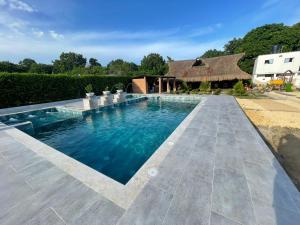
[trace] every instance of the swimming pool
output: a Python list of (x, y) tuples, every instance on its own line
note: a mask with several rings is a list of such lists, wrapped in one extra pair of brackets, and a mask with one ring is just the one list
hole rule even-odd
[(122, 105), (115, 107), (110, 107), (104, 108), (83, 117), (73, 117), (62, 122), (54, 124), (50, 126), (40, 126), (35, 129), (35, 133), (31, 135), (37, 139), (96, 170), (125, 185), (130, 179), (165, 140), (176, 128), (181, 122), (193, 109), (199, 103), (196, 101), (186, 102), (166, 101), (154, 98), (150, 99), (128, 105)]

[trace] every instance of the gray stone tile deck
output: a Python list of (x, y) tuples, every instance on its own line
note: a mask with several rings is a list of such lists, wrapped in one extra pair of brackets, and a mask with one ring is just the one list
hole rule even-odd
[(146, 225), (191, 225), (195, 224), (220, 225), (295, 225), (300, 223), (300, 194), (238, 105), (234, 98), (225, 96), (207, 96), (204, 104), (194, 116), (190, 124), (176, 140), (171, 149), (157, 169), (158, 173), (155, 177), (151, 177), (128, 209), (123, 209), (69, 174), (63, 171), (16, 140), (4, 130), (0, 131), (0, 224), (91, 224)]

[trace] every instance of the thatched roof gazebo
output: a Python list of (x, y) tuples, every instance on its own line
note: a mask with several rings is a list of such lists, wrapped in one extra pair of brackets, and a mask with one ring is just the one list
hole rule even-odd
[(251, 79), (251, 75), (241, 70), (238, 65), (238, 61), (245, 55), (243, 53), (241, 54), (230, 55), (210, 58), (199, 58), (195, 60), (189, 60), (175, 61), (169, 62), (169, 70), (166, 76), (174, 76), (178, 79), (188, 82), (217, 81), (232, 80), (238, 79), (239, 80), (244, 80)]

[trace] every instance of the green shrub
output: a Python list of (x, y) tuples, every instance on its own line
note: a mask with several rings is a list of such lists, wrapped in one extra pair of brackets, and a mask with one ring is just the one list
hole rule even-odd
[(202, 81), (199, 88), (200, 90), (200, 92), (205, 93), (210, 93), (211, 89), (211, 84), (212, 83), (208, 82), (203, 81), (203, 83)]
[(109, 86), (111, 87), (118, 83), (122, 83), (126, 86), (130, 81), (130, 77), (124, 76), (102, 76), (88, 75), (80, 76), (45, 74), (34, 74), (4, 73), (0, 73), (0, 108), (17, 106), (21, 105), (32, 104), (56, 101), (71, 99), (80, 98), (85, 96), (85, 88), (88, 84), (92, 84), (95, 94), (97, 95), (101, 94), (105, 87)]
[(119, 82), (120, 83), (118, 83), (115, 85), (113, 86), (118, 90), (123, 90), (124, 88), (124, 84)]
[(197, 89), (193, 89), (193, 91), (192, 89), (190, 93), (193, 94), (199, 94), (199, 90)]
[(234, 85), (233, 90), (234, 95), (241, 96), (245, 95), (247, 94), (242, 81), (239, 81)]
[(220, 95), (222, 90), (219, 88), (215, 90), (214, 90), (213, 94), (216, 95)]
[(292, 84), (290, 83), (286, 83), (285, 87), (285, 91), (288, 92), (292, 92), (293, 91), (292, 88)]
[(91, 84), (89, 84), (85, 87), (85, 91), (88, 93), (91, 93), (93, 90), (93, 88)]
[(179, 93), (185, 93), (189, 94), (191, 90), (191, 88), (184, 80), (179, 87)]

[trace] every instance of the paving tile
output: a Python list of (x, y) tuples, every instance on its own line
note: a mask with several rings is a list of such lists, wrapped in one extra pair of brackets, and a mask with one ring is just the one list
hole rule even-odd
[(8, 160), (13, 158), (23, 153), (24, 154), (23, 150), (27, 150), (28, 151), (25, 146), (17, 142), (14, 142), (9, 144), (4, 147), (1, 144), (2, 148), (2, 149), (1, 153), (4, 158), (8, 159)]
[(230, 170), (220, 169), (216, 169), (214, 173), (213, 191), (212, 206), (212, 210), (228, 218), (241, 223), (245, 225), (252, 225), (257, 224), (255, 220), (249, 191), (247, 186), (247, 182), (244, 176), (235, 172)]
[(265, 151), (261, 145), (257, 143), (247, 143), (238, 142), (237, 147), (242, 160), (245, 161), (253, 163), (261, 164), (266, 165), (264, 164), (269, 164), (270, 166), (272, 158), (274, 157), (270, 158), (269, 156)]
[(42, 210), (36, 215), (28, 221), (23, 224), (27, 225), (66, 225), (66, 223), (59, 218), (52, 209), (48, 208), (47, 208), (43, 210)]
[(104, 199), (103, 199), (96, 202), (85, 212), (76, 220), (75, 220), (73, 224), (76, 225), (115, 225), (121, 217), (123, 214), (125, 210), (116, 205), (108, 200)]
[(159, 189), (153, 186), (148, 184), (141, 192), (137, 198), (130, 207), (124, 214), (119, 221), (118, 225), (157, 225), (162, 223), (166, 213), (168, 209), (173, 196), (172, 194)]
[(234, 133), (235, 135), (235, 131), (232, 127), (230, 122), (229, 121), (227, 122), (219, 122), (217, 126), (218, 126), (218, 132), (223, 133), (229, 133), (233, 136), (235, 136)]
[(251, 194), (253, 198), (259, 199), (265, 202), (271, 206), (273, 205), (288, 209), (292, 211), (298, 211), (295, 201), (292, 199), (291, 194), (285, 186), (284, 183), (286, 182), (285, 175), (281, 173), (277, 173), (275, 169), (271, 166), (267, 167), (266, 165), (262, 165), (245, 162), (245, 175), (247, 179)]
[(35, 153), (27, 148), (23, 145), (19, 144), (14, 145), (16, 146), (10, 146), (5, 150), (0, 153), (3, 155), (3, 156), (8, 162), (10, 164), (18, 171), (37, 162), (38, 161), (42, 160), (42, 157), (40, 157)]
[(64, 192), (65, 192), (64, 198), (62, 199), (57, 199), (57, 201), (53, 201), (52, 200), (51, 205), (56, 212), (69, 224), (73, 224), (82, 214), (89, 210), (89, 209), (94, 203), (102, 198), (99, 194), (93, 191), (93, 190), (82, 184), (83, 185), (80, 185), (74, 186), (72, 190), (60, 190)]
[(55, 166), (47, 160), (39, 160), (32, 164), (31, 164), (20, 171), (18, 171), (18, 175), (19, 174), (26, 179), (29, 179), (35, 176), (38, 176), (38, 174), (42, 173), (51, 168)]
[(4, 214), (11, 208), (17, 204), (22, 200), (23, 196), (29, 196), (33, 194), (34, 193), (33, 191), (21, 177), (16, 174), (11, 168), (5, 165), (1, 166), (0, 167), (0, 208), (1, 208), (0, 212), (0, 216)]
[(0, 152), (1, 152), (7, 149), (8, 146), (12, 146), (11, 145), (16, 143), (15, 139), (14, 139), (5, 133), (6, 132), (0, 131)]
[(150, 179), (149, 183), (156, 187), (171, 193), (173, 192), (180, 179), (184, 172), (185, 167), (188, 163), (189, 157), (184, 157), (183, 159), (182, 155), (179, 155), (175, 153), (171, 150), (164, 160), (160, 165), (158, 169), (158, 174), (154, 177)]
[(25, 180), (29, 183), (30, 186), (36, 190), (39, 190), (43, 188), (46, 188), (52, 185), (57, 181), (67, 175), (67, 174), (62, 171), (56, 167), (51, 167), (50, 169), (44, 170), (40, 173), (33, 174)]
[(222, 216), (214, 212), (212, 212), (211, 215), (210, 225), (241, 225), (241, 223), (236, 222), (224, 217), (225, 216)]
[(212, 183), (210, 183), (198, 178), (198, 176), (192, 175), (186, 175), (181, 181), (177, 188), (168, 211), (164, 220), (163, 224), (168, 225), (176, 225), (209, 224), (209, 220), (211, 205), (210, 206), (211, 199)]
[(225, 148), (220, 146), (216, 146), (215, 166), (215, 169), (228, 169), (233, 170), (237, 173), (243, 174), (243, 165), (239, 150), (236, 146), (228, 146)]
[(204, 151), (214, 153), (215, 149), (216, 141), (216, 137), (212, 136), (202, 135), (201, 134), (198, 138), (194, 148), (193, 151), (195, 153), (199, 151)]
[(53, 202), (63, 201), (65, 197), (66, 193), (74, 189), (74, 187), (81, 183), (70, 176), (67, 176), (61, 179), (51, 186), (47, 188), (40, 191), (33, 195), (24, 195), (19, 198), (20, 202), (19, 204), (12, 208), (4, 214), (0, 216), (0, 225), (10, 225), (23, 224), (31, 219), (41, 211), (47, 208), (51, 207)]
[(299, 212), (298, 214), (292, 211), (277, 206), (273, 207), (259, 200), (255, 199), (253, 199), (253, 203), (255, 207), (255, 214), (259, 225), (299, 225), (300, 217)]
[(212, 123), (206, 122), (207, 123), (199, 124), (199, 126), (201, 129), (199, 134), (202, 135), (204, 135), (216, 137), (217, 135), (217, 127), (218, 127), (216, 123)]
[(236, 140), (233, 134), (226, 132), (219, 132), (217, 133), (216, 146), (220, 147), (218, 146), (225, 147), (230, 147), (236, 145)]
[(187, 174), (192, 174), (208, 182), (212, 183), (213, 175), (214, 163), (215, 157), (214, 153), (203, 151), (202, 152), (198, 152), (191, 154), (190, 159), (186, 166), (184, 173)]

